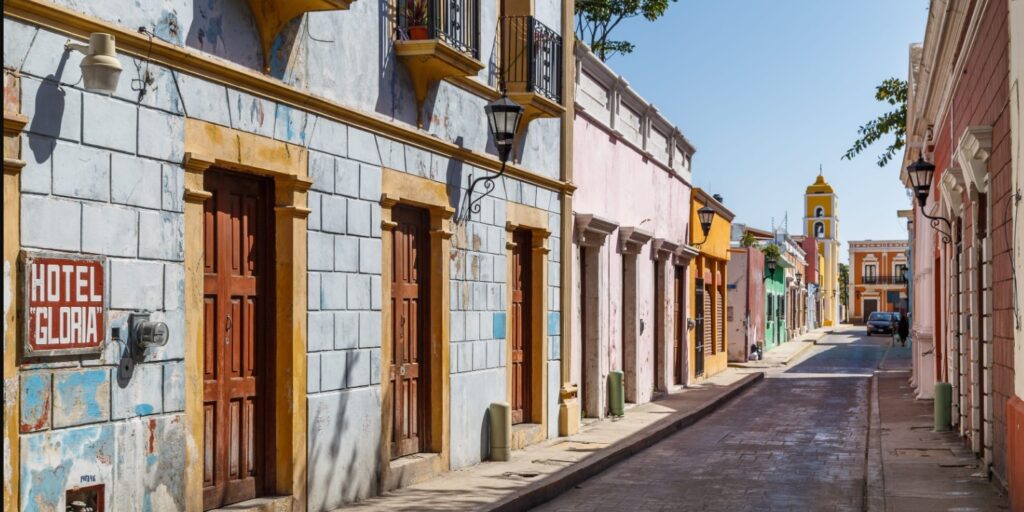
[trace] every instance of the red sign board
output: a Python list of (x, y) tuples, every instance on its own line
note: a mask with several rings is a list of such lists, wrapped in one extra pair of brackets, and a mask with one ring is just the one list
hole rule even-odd
[(104, 290), (104, 258), (81, 255), (55, 255), (47, 253), (25, 253), (23, 269), (23, 283), (25, 327), (25, 355), (29, 357), (37, 356), (94, 354), (100, 352), (105, 338), (106, 316)]

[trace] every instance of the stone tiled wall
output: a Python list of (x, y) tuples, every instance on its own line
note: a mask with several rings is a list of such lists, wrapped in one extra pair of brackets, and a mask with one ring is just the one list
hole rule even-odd
[[(381, 168), (386, 167), (448, 184), (454, 207), (460, 205), (471, 176), (483, 172), (459, 161), (189, 75), (119, 55), (125, 70), (113, 96), (96, 95), (82, 90), (79, 54), (63, 54), (63, 36), (4, 18), (4, 66), (23, 74), (23, 112), (30, 120), (22, 154), (28, 163), (22, 174), (22, 239), (24, 248), (108, 255), (107, 284), (111, 326), (123, 326), (130, 310), (151, 310), (171, 328), (168, 346), (151, 350), (130, 380), (118, 378), (119, 343), (109, 343), (101, 358), (21, 366), (22, 506), (60, 507), (65, 489), (89, 482), (107, 483), (107, 510), (174, 510), (183, 509), (184, 417), (183, 181), (184, 119), (189, 117), (309, 148), (308, 286), (307, 381), (308, 407), (308, 509), (321, 511), (377, 492), (381, 407)], [(452, 252), (451, 452), (453, 469), (476, 463), (488, 455), (485, 412), (491, 402), (505, 400), (506, 201), (524, 204), (549, 211), (548, 315), (542, 321), (548, 329), (548, 435), (557, 435), (559, 373), (560, 195), (507, 177), (484, 203), (484, 213), (457, 225)], [(416, 121), (406, 74), (380, 40), (378, 4), (355, 2), (351, 11), (311, 14), (294, 23), (281, 45), (289, 53), (275, 61), (274, 77), (345, 105), (392, 117), (397, 124)], [(64, 2), (71, 8), (129, 27), (146, 26), (161, 39), (201, 50), (254, 69), (261, 65), (245, 1), (182, 0), (138, 6), (117, 0), (84, 3)], [(473, 150), (493, 152), (483, 115), (485, 100), (444, 81), (434, 87), (428, 101), (425, 131)], [(559, 176), (559, 120), (534, 120), (518, 150), (522, 166), (549, 177)], [(538, 6), (538, 17), (557, 30), (561, 10)], [(133, 78), (146, 80), (145, 94), (132, 89)]]
[(20, 379), (22, 448), (21, 503), (24, 510), (59, 508), (65, 489), (96, 483), (106, 484), (106, 500), (112, 510), (181, 509), (183, 489), (180, 469), (184, 460), (182, 413), (184, 409), (183, 220), (181, 150), (182, 104), (167, 73), (158, 73), (160, 90), (139, 103), (127, 79), (112, 97), (81, 90), (78, 54), (60, 60), (65, 37), (4, 20), (4, 67), (21, 72), (24, 112), (30, 120), (22, 140), (25, 165), (21, 182), (21, 240), (23, 249), (106, 255), (108, 326), (124, 329), (130, 311), (147, 310), (169, 325), (170, 339), (165, 347), (150, 349), (130, 377), (116, 367), (126, 349), (123, 343), (109, 341), (99, 358), (74, 358), (45, 363), (22, 363)]

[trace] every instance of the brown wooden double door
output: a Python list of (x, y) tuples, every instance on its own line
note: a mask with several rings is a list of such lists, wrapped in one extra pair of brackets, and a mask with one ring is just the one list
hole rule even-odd
[(225, 172), (208, 171), (204, 177), (205, 187), (213, 195), (205, 202), (204, 223), (204, 331), (203, 494), (204, 508), (208, 509), (253, 498), (262, 492), (264, 483), (269, 483), (273, 430), (269, 362), (273, 357), (273, 223), (272, 184), (269, 180), (253, 179)]
[(391, 255), (392, 269), (391, 296), (392, 325), (391, 358), (388, 374), (392, 392), (391, 458), (396, 458), (425, 451), (429, 445), (429, 376), (429, 247), (428, 213), (423, 210), (399, 205), (392, 210), (392, 220), (396, 223)]
[(513, 235), (514, 247), (512, 251), (512, 264), (511, 285), (512, 289), (511, 348), (511, 402), (512, 424), (531, 422), (532, 394), (532, 354), (531, 323), (532, 295), (531, 291), (532, 273), (531, 262), (532, 236), (529, 231), (516, 231)]

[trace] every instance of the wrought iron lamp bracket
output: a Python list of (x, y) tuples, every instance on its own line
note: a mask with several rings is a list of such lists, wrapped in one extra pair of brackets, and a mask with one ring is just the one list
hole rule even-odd
[[(951, 242), (951, 235), (952, 229), (951, 222), (946, 218), (939, 216), (930, 216), (922, 210), (921, 215), (930, 220), (930, 224), (933, 229), (942, 235), (942, 239), (943, 243), (948, 244)], [(946, 224), (946, 228), (944, 231), (940, 226), (940, 222)]]
[[(495, 181), (502, 177), (506, 168), (506, 163), (502, 162), (500, 170), (497, 174), (492, 176), (486, 175), (475, 178), (470, 184), (467, 191), (466, 202), (466, 207), (464, 211), (463, 220), (467, 219), (473, 214), (478, 214), (481, 209), (481, 201), (495, 190)], [(483, 188), (483, 192), (478, 195), (474, 199), (473, 194), (478, 184), (482, 184)]]

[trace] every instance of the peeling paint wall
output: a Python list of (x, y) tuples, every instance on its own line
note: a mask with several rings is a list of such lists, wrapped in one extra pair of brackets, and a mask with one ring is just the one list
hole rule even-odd
[[(109, 326), (123, 328), (130, 310), (150, 310), (170, 327), (171, 338), (166, 347), (151, 349), (129, 380), (116, 368), (124, 346), (109, 340), (100, 358), (21, 365), (21, 379), (5, 380), (5, 393), (21, 393), (21, 510), (63, 510), (66, 488), (105, 483), (108, 511), (183, 510), (185, 457), (183, 199), (184, 118), (189, 117), (300, 145), (309, 150), (308, 278), (307, 393), (308, 510), (327, 510), (377, 493), (381, 407), (381, 279), (381, 166), (447, 184), (453, 207), (461, 208), (471, 178), (485, 172), (466, 163), (193, 76), (119, 55), (125, 70), (113, 96), (90, 94), (80, 84), (80, 54), (61, 56), (65, 36), (4, 19), (4, 67), (22, 73), (26, 116), (30, 117), (22, 149), (28, 163), (22, 174), (23, 248), (107, 255)], [(451, 255), (451, 469), (473, 465), (489, 457), (487, 407), (506, 398), (506, 206), (510, 201), (548, 211), (550, 226), (546, 318), (548, 350), (548, 435), (557, 436), (560, 341), (560, 194), (506, 176), (483, 203), (482, 213), (456, 226)], [(350, 10), (310, 13), (291, 21), (271, 48), (269, 75), (313, 94), (407, 126), (416, 126), (416, 105), (407, 70), (396, 60), (380, 2), (355, 1)], [(132, 29), (145, 26), (155, 36), (255, 70), (262, 70), (264, 59), (247, 1), (167, 0), (161, 2), (58, 0), (59, 5)], [(483, 114), (486, 100), (446, 81), (432, 86), (424, 107), (425, 132), (467, 148), (494, 153)], [(547, 177), (559, 177), (560, 121), (533, 120), (518, 149), (522, 166)], [(481, 60), (487, 65), (476, 79), (493, 84), (496, 4), (482, 2)], [(546, 1), (537, 3), (537, 16), (552, 28), (560, 28), (561, 3)], [(135, 78), (147, 84), (144, 95), (131, 88)], [(5, 269), (5, 295), (14, 279)]]

